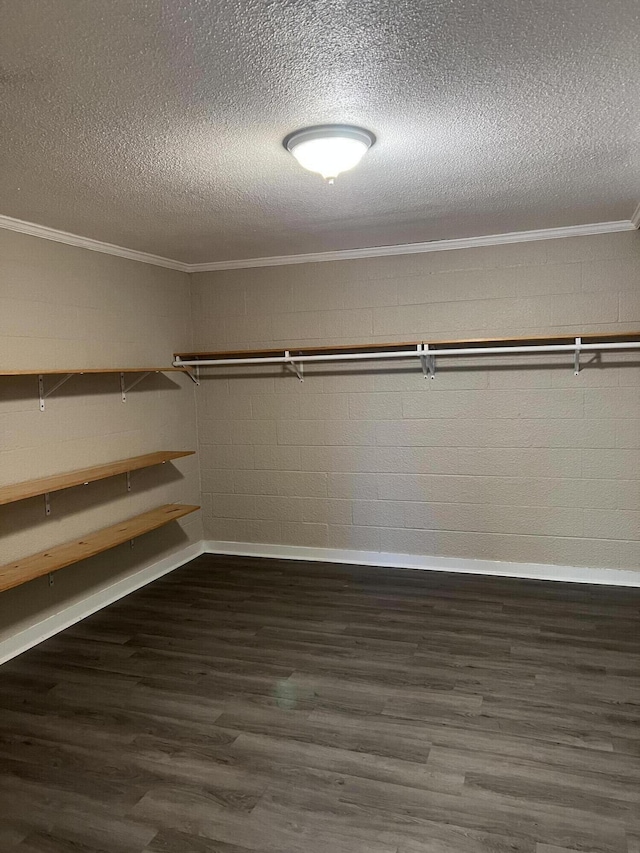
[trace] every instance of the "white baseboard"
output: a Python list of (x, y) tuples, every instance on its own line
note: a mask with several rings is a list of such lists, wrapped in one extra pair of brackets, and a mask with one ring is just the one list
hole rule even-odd
[(309, 547), (205, 540), (203, 544), (205, 553), (246, 556), (305, 561), (312, 561), (395, 568), (499, 576), (565, 582), (633, 587), (640, 587), (640, 572), (625, 570), (483, 560), (443, 557)]
[(201, 555), (205, 551), (203, 541), (199, 541), (153, 564), (138, 570), (127, 576), (73, 604), (57, 613), (27, 626), (5, 639), (0, 639), (0, 664), (14, 657), (99, 610)]
[(624, 570), (482, 560), (309, 547), (206, 540), (193, 544), (94, 593), (53, 615), (24, 627), (12, 636), (0, 640), (0, 664), (10, 659), (134, 591), (189, 562), (204, 553), (318, 562), (340, 563), (366, 566), (500, 576), (541, 580), (632, 587), (640, 587), (640, 572)]

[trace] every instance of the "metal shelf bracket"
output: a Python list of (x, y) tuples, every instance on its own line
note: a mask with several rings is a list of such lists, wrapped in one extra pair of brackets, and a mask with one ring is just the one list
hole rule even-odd
[(184, 368), (185, 373), (188, 375), (191, 380), (196, 386), (200, 386), (200, 375), (199, 366), (196, 365), (194, 369), (188, 368)]
[(426, 378), (433, 379), (435, 378), (435, 355), (429, 355), (429, 344), (418, 344), (418, 352), (425, 380)]
[(70, 379), (75, 374), (67, 373), (47, 391), (45, 390), (44, 375), (39, 373), (38, 377), (39, 403), (40, 412), (45, 412), (45, 400)]
[(287, 362), (291, 369), (297, 376), (300, 382), (304, 382), (303, 371), (303, 363), (297, 363), (291, 356), (289, 350), (285, 350), (285, 357), (287, 360)]
[(150, 375), (151, 371), (141, 373), (141, 375), (127, 386), (125, 379), (125, 375), (122, 371), (120, 374), (120, 385), (122, 402), (126, 403), (128, 393), (141, 382)]
[(177, 356), (173, 362), (173, 367), (180, 367), (189, 377), (196, 386), (200, 386), (200, 372), (199, 365), (197, 364), (189, 366), (183, 366), (181, 357)]
[(582, 337), (575, 337), (575, 343), (576, 347), (574, 357), (574, 375), (578, 376), (580, 372), (580, 351), (582, 343)]

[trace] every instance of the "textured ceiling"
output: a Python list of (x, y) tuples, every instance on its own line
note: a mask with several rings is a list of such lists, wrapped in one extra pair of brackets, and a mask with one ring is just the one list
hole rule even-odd
[[(0, 213), (128, 247), (192, 263), (433, 240), (630, 218), (640, 196), (640, 3), (636, 0), (255, 0), (0, 0)], [(379, 140), (358, 168), (326, 187), (318, 176), (304, 171), (281, 146), (282, 137), (299, 126), (344, 121), (371, 128)]]

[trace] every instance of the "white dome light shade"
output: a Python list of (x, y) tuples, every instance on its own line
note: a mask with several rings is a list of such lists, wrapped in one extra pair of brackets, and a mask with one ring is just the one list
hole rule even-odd
[(332, 184), (339, 174), (356, 166), (375, 141), (375, 136), (365, 129), (342, 125), (326, 125), (299, 130), (286, 137), (283, 144), (293, 155), (304, 169), (320, 173), (327, 182)]

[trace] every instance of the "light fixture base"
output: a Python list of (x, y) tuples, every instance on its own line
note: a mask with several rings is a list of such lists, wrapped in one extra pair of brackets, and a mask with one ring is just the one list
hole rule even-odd
[(283, 145), (305, 169), (320, 173), (329, 184), (333, 184), (338, 174), (353, 168), (376, 141), (376, 137), (372, 132), (360, 127), (348, 125), (333, 124), (312, 126), (295, 131), (285, 137)]
[(355, 139), (364, 143), (369, 148), (375, 144), (376, 140), (375, 136), (371, 131), (357, 126), (337, 124), (328, 124), (324, 125), (316, 125), (297, 130), (287, 135), (283, 141), (283, 145), (290, 153), (300, 143), (317, 139), (322, 139), (334, 137)]

